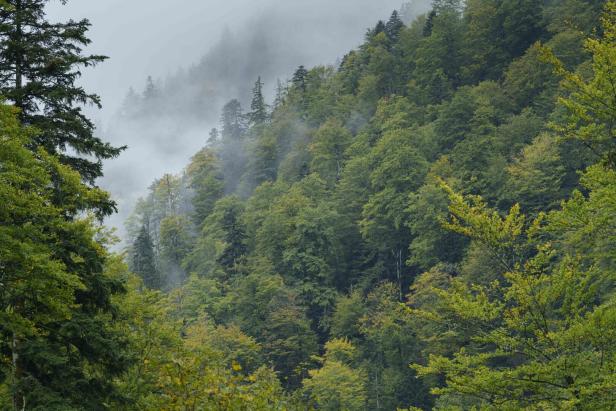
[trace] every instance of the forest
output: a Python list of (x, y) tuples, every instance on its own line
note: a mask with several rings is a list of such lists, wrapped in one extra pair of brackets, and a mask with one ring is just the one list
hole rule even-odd
[[(118, 210), (113, 198), (98, 185), (106, 161), (121, 156), (125, 148), (107, 144), (82, 106), (100, 104), (100, 97), (78, 84), (83, 69), (105, 62), (106, 56), (87, 54), (89, 20), (49, 21), (45, 13), (46, 0), (0, 0), (0, 410), (347, 410), (616, 410), (616, 0), (434, 0), (428, 13), (410, 17), (410, 3), (368, 29), (360, 46), (341, 57), (336, 65), (297, 68), (286, 81), (266, 85), (259, 76), (252, 87), (222, 106), (219, 123), (180, 174), (157, 175), (126, 221), (126, 239), (120, 239), (103, 221)], [(144, 91), (129, 91), (118, 122), (148, 122), (180, 108), (175, 92), (148, 80)], [(267, 88), (276, 88), (269, 102)]]

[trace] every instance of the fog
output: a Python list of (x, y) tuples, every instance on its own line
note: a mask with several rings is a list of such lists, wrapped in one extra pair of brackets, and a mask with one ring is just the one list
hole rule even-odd
[[(48, 13), (51, 20), (59, 20), (88, 18), (92, 24), (90, 35), (92, 42), (86, 52), (107, 55), (110, 59), (98, 67), (84, 70), (81, 82), (87, 90), (101, 94), (104, 109), (99, 111), (88, 108), (88, 113), (95, 121), (102, 137), (116, 145), (125, 145), (129, 147), (120, 157), (107, 163), (101, 185), (110, 191), (121, 209), (108, 223), (121, 229), (123, 221), (130, 212), (137, 198), (145, 193), (149, 184), (164, 173), (178, 173), (184, 168), (193, 154), (204, 145), (210, 128), (216, 127), (220, 108), (228, 99), (237, 98), (245, 104), (256, 77), (262, 75), (268, 96), (272, 94), (276, 79), (288, 79), (298, 65), (333, 64), (347, 52), (360, 44), (367, 29), (381, 19), (387, 19), (393, 10), (399, 8), (404, 0), (140, 0), (71, 0), (64, 6), (58, 0), (49, 2)], [(130, 86), (140, 94), (144, 89), (147, 76), (153, 76), (161, 99), (145, 116), (136, 117), (126, 113), (127, 106), (122, 105)], [(425, 12), (429, 0), (416, 1), (416, 11)]]

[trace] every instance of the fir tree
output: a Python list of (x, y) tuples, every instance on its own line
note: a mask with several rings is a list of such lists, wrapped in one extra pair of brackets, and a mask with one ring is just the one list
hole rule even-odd
[(284, 102), (286, 90), (285, 87), (280, 79), (277, 79), (276, 96), (275, 94), (274, 104), (273, 108), (275, 109), (281, 106)]
[(162, 279), (156, 267), (153, 247), (150, 235), (146, 227), (142, 226), (141, 230), (133, 245), (132, 266), (132, 270), (141, 277), (144, 283), (148, 288), (155, 289), (160, 289), (162, 285)]
[(381, 20), (379, 20), (373, 29), (369, 29), (366, 35), (366, 40), (368, 41), (370, 40), (379, 34), (385, 32), (386, 28), (385, 23)]
[(148, 76), (146, 80), (146, 86), (143, 93), (143, 97), (145, 101), (150, 101), (154, 100), (158, 97), (159, 93), (159, 92), (151, 76)]
[(130, 118), (136, 114), (139, 106), (141, 102), (141, 98), (134, 89), (133, 87), (130, 87), (123, 101), (120, 113), (122, 117), (126, 118)]
[[(45, 6), (48, 0), (8, 0), (0, 4), (0, 93), (21, 110), (20, 116), (23, 123), (34, 126), (42, 132), (33, 141), (33, 146), (42, 146), (50, 153), (59, 155), (62, 162), (69, 165), (80, 173), (84, 181), (91, 182), (102, 175), (102, 160), (115, 157), (124, 149), (113, 147), (95, 136), (95, 126), (82, 112), (81, 106), (87, 104), (100, 107), (100, 97), (87, 92), (75, 83), (81, 74), (81, 68), (93, 66), (105, 60), (104, 56), (83, 54), (81, 49), (91, 42), (86, 36), (90, 24), (87, 20), (75, 21), (71, 20), (65, 23), (49, 23), (45, 17)], [(69, 155), (69, 148), (74, 154)]]
[(404, 24), (400, 18), (398, 12), (394, 10), (389, 20), (386, 24), (385, 28), (385, 32), (390, 40), (394, 43), (398, 41), (400, 32), (404, 26)]
[(207, 141), (208, 145), (214, 145), (218, 142), (219, 136), (219, 132), (217, 128), (212, 128), (209, 133), (209, 136)]
[[(77, 172), (41, 150), (35, 155), (26, 149), (33, 132), (20, 126), (14, 115), (15, 109), (0, 105), (0, 184), (0, 266), (0, 313), (0, 400), (0, 409), (84, 409), (101, 410), (106, 399), (117, 394), (111, 382), (131, 364), (125, 356), (125, 337), (118, 334), (109, 322), (117, 308), (111, 303), (111, 295), (122, 290), (122, 283), (103, 274), (106, 252), (94, 236), (96, 231), (88, 219), (80, 218), (84, 213), (96, 211), (96, 203), (106, 198), (106, 193), (84, 184)], [(56, 200), (57, 190), (65, 194), (61, 202)]]
[(251, 113), (249, 113), (249, 119), (252, 125), (261, 125), (267, 121), (267, 108), (264, 99), (262, 90), (263, 84), (260, 76), (256, 82), (252, 91)]
[(223, 252), (216, 261), (230, 273), (236, 274), (240, 263), (247, 252), (246, 239), (246, 234), (244, 225), (241, 221), (241, 212), (243, 211), (241, 205), (232, 198), (224, 211), (222, 220), (220, 223), (225, 235), (224, 239), (226, 246)]
[(300, 90), (302, 93), (306, 92), (306, 78), (308, 74), (308, 72), (302, 64), (295, 72), (292, 78), (292, 83), (296, 89)]
[(233, 140), (237, 141), (241, 139), (245, 131), (244, 116), (240, 102), (236, 99), (231, 99), (223, 108), (221, 121), (222, 125), (222, 137), (226, 140)]

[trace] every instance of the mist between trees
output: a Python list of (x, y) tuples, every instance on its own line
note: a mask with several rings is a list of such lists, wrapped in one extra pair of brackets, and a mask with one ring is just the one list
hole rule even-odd
[[(99, 221), (113, 212), (114, 202), (91, 182), (91, 166), (66, 155), (63, 144), (79, 149), (79, 139), (58, 140), (58, 112), (49, 110), (40, 118), (29, 103), (47, 104), (47, 87), (28, 89), (6, 81), (7, 104), (1, 106), (0, 213), (8, 223), (0, 227), (2, 362), (0, 404), (7, 409), (336, 410), (608, 410), (616, 407), (616, 314), (614, 288), (616, 269), (616, 147), (615, 122), (616, 1), (552, 1), (437, 0), (416, 16), (410, 3), (366, 30), (363, 42), (332, 65), (297, 65), (285, 77), (256, 71), (247, 84), (243, 73), (223, 92), (189, 88), (194, 98), (181, 89), (201, 70), (182, 72), (162, 85), (149, 78), (143, 91), (129, 93), (116, 124), (132, 132), (148, 131), (163, 150), (172, 153), (182, 141), (168, 138), (168, 118), (181, 119), (177, 135), (200, 134), (199, 146), (181, 172), (159, 175), (126, 220), (127, 247), (117, 254), (109, 251), (113, 238)], [(113, 157), (117, 150), (86, 134), (94, 158)], [(8, 31), (23, 36), (13, 7), (1, 6)], [(214, 77), (193, 80), (208, 90), (227, 81)], [(52, 95), (82, 92), (69, 81)], [(5, 52), (5, 71), (11, 74), (16, 62)], [(154, 159), (143, 151), (143, 163)]]

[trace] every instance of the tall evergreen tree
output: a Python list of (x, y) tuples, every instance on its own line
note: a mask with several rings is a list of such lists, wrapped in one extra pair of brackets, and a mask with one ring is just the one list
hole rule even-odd
[(379, 34), (385, 32), (386, 27), (384, 22), (381, 20), (379, 20), (373, 29), (369, 29), (366, 34), (366, 40), (368, 41)]
[[(102, 273), (107, 254), (101, 244), (95, 240), (95, 229), (88, 219), (80, 218), (85, 213), (97, 211), (97, 203), (105, 200), (106, 194), (83, 184), (79, 174), (42, 150), (33, 155), (26, 148), (32, 137), (32, 131), (22, 128), (8, 106), (0, 106), (0, 226), (0, 409), (84, 409), (101, 410), (105, 401), (116, 394), (111, 381), (130, 364), (125, 357), (124, 337), (116, 333), (108, 321), (116, 311), (110, 299), (112, 294), (121, 290), (123, 285)], [(57, 191), (64, 193), (63, 201), (57, 202)]]
[(162, 279), (156, 267), (153, 246), (150, 235), (146, 227), (143, 225), (141, 230), (133, 245), (132, 266), (132, 270), (141, 277), (147, 287), (154, 289), (159, 289), (162, 285)]
[(234, 140), (236, 141), (241, 139), (245, 130), (244, 118), (240, 102), (236, 99), (231, 99), (223, 108), (221, 121), (222, 125), (222, 137), (226, 140)]
[(297, 89), (303, 92), (307, 91), (306, 90), (306, 78), (308, 74), (308, 72), (304, 66), (302, 65), (301, 64), (295, 72), (292, 78), (292, 83), (295, 87)]
[(240, 263), (247, 252), (245, 227), (241, 219), (241, 214), (243, 211), (243, 207), (239, 201), (232, 197), (225, 205), (226, 207), (220, 225), (224, 233), (224, 240), (226, 245), (224, 250), (218, 259), (218, 263), (226, 269), (230, 273), (236, 274)]
[(386, 24), (385, 28), (385, 32), (390, 40), (394, 43), (398, 41), (400, 32), (404, 26), (404, 24), (401, 19), (397, 11), (394, 10), (390, 18)]
[(207, 141), (208, 145), (213, 145), (217, 143), (219, 138), (219, 132), (217, 128), (212, 128), (209, 133), (209, 136)]
[(75, 83), (81, 74), (81, 67), (89, 67), (103, 61), (106, 57), (98, 55), (83, 55), (82, 48), (91, 42), (86, 35), (91, 23), (87, 20), (75, 21), (71, 20), (65, 23), (51, 23), (46, 20), (45, 9), (48, 0), (8, 0), (0, 4), (0, 93), (21, 110), (20, 119), (26, 124), (36, 126), (41, 132), (33, 141), (33, 146), (42, 146), (50, 153), (59, 155), (62, 162), (69, 165), (80, 173), (84, 181), (91, 182), (102, 175), (102, 160), (115, 157), (123, 150), (105, 143), (95, 135), (95, 126), (82, 112), (81, 105), (90, 104), (100, 107), (100, 97), (87, 92)]
[(282, 105), (284, 102), (286, 90), (285, 87), (280, 79), (277, 79), (276, 96), (275, 94), (274, 104), (273, 106), (274, 110)]
[(249, 119), (252, 125), (260, 125), (266, 122), (268, 117), (267, 108), (263, 95), (262, 89), (263, 87), (263, 83), (260, 76), (256, 81), (252, 92), (251, 111), (249, 114)]
[(146, 80), (146, 85), (143, 93), (143, 97), (146, 101), (150, 101), (153, 100), (157, 98), (159, 93), (157, 88), (152, 77), (148, 76)]

